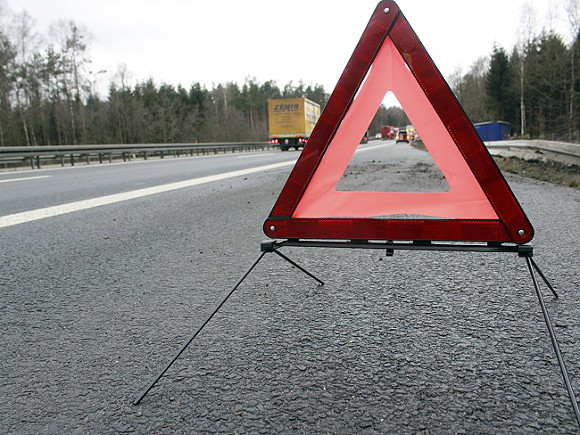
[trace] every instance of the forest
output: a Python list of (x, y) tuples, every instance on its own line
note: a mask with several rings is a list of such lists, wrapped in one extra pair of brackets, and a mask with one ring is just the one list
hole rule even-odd
[[(47, 35), (39, 35), (35, 28), (34, 20), (25, 12), (13, 14), (0, 4), (0, 146), (65, 145), (86, 144), (232, 142), (268, 140), (267, 99), (305, 96), (324, 107), (331, 91), (318, 84), (306, 84), (299, 80), (280, 86), (272, 80), (261, 83), (250, 76), (241, 84), (234, 82), (221, 83), (208, 88), (198, 82), (187, 88), (150, 80), (128, 85), (126, 68), (121, 65), (116, 75), (110, 79), (107, 95), (97, 92), (95, 84), (100, 72), (92, 72), (88, 31), (71, 20), (53, 23)], [(482, 57), (464, 73), (459, 69), (447, 77), (448, 83), (473, 123), (501, 120), (512, 124), (514, 137), (539, 138), (580, 142), (580, 109), (578, 99), (580, 88), (580, 56), (579, 25), (575, 13), (570, 13), (572, 43), (566, 44), (563, 37), (552, 30), (532, 31), (530, 26), (518, 45), (509, 50), (497, 45), (490, 47), (490, 54)], [(369, 128), (371, 137), (380, 131), (380, 125), (404, 125), (408, 123), (402, 108), (381, 106)]]

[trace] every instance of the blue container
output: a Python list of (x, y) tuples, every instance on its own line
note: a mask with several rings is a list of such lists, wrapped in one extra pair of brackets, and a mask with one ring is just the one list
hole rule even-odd
[(482, 140), (483, 141), (496, 141), (507, 140), (510, 138), (512, 126), (508, 123), (499, 121), (497, 122), (489, 122), (474, 124), (476, 131)]

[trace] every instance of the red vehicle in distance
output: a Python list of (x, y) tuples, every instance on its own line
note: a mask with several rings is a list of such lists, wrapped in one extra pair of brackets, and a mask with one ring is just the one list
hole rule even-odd
[(397, 130), (394, 126), (388, 125), (386, 126), (381, 126), (381, 138), (384, 139), (391, 139), (395, 138), (397, 131)]

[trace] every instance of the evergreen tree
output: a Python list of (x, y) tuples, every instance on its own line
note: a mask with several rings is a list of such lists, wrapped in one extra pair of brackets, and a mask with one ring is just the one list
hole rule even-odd
[(498, 120), (513, 122), (514, 118), (514, 110), (517, 104), (512, 91), (513, 75), (510, 69), (508, 56), (503, 48), (495, 46), (491, 55), (490, 66), (485, 81), (485, 88), (487, 96), (488, 107), (492, 114)]

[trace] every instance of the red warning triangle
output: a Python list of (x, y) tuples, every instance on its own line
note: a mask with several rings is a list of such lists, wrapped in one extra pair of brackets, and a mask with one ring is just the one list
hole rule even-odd
[[(456, 99), (395, 2), (382, 0), (377, 7), (290, 176), (264, 226), (265, 234), (273, 238), (474, 241), (526, 243), (533, 237), (533, 228), (502, 175)], [(384, 97), (389, 90), (395, 94), (449, 185), (449, 191), (432, 193), (371, 192), (337, 192), (336, 187)], [(387, 216), (409, 214), (433, 217), (412, 219), (391, 219)]]

